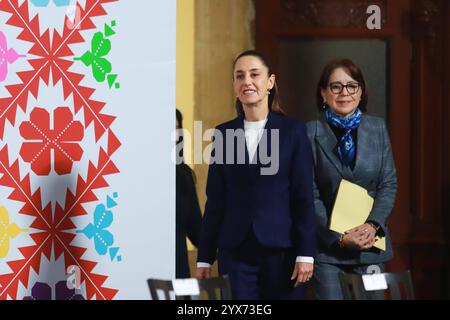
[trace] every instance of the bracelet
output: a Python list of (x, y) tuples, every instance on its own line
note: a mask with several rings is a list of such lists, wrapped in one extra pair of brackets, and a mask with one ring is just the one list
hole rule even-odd
[(345, 246), (344, 241), (343, 243), (344, 234), (342, 234), (339, 239), (338, 242), (340, 248), (344, 248)]
[(379, 224), (378, 226), (374, 224), (375, 223), (368, 221), (370, 222), (365, 222), (374, 228), (375, 232), (379, 232), (378, 231), (380, 228)]

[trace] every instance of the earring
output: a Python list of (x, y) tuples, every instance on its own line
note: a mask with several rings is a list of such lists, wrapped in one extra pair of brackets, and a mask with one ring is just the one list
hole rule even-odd
[(324, 101), (322, 107), (323, 110), (325, 110), (327, 106), (326, 101)]
[(267, 89), (267, 94), (270, 95), (271, 91), (270, 89)]

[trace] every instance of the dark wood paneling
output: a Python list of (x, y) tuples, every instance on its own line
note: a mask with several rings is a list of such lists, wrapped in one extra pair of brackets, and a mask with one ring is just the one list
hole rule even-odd
[(385, 14), (382, 22), (382, 26), (386, 25), (387, 9), (386, 0), (342, 0), (338, 1), (330, 0), (281, 0), (281, 16), (279, 22), (281, 26), (289, 28), (330, 27), (349, 27), (361, 29), (366, 29), (367, 9), (370, 5), (378, 5)]
[(412, 2), (413, 30), (413, 45), (412, 110), (412, 130), (411, 134), (414, 142), (412, 150), (412, 196), (411, 200), (413, 220), (412, 232), (413, 238), (410, 242), (412, 253), (411, 265), (413, 270), (419, 298), (441, 298), (445, 296), (446, 287), (445, 276), (448, 241), (445, 235), (446, 223), (444, 205), (446, 179), (444, 175), (445, 144), (448, 140), (445, 117), (447, 111), (444, 107), (444, 96), (445, 64), (448, 59), (444, 54), (445, 3), (449, 1), (441, 0), (421, 0)]
[(445, 293), (445, 298), (450, 299), (450, 217), (450, 108), (448, 104), (450, 101), (450, 24), (450, 1), (445, 1), (444, 10), (444, 35), (443, 39), (444, 45), (444, 51), (443, 55), (444, 59), (444, 77), (443, 81), (444, 85), (443, 98), (444, 104), (442, 122), (445, 129), (442, 150), (443, 148), (443, 180), (442, 201), (444, 232), (444, 236), (447, 244), (446, 251), (446, 273), (445, 282), (446, 286)]
[(412, 135), (415, 142), (413, 150), (413, 169), (416, 174), (413, 177), (412, 182), (415, 187), (412, 194), (412, 204), (414, 220), (414, 233), (416, 238), (433, 239), (441, 242), (443, 238), (442, 215), (435, 214), (442, 211), (442, 169), (443, 151), (442, 147), (444, 138), (443, 129), (441, 121), (443, 112), (443, 41), (442, 26), (443, 18), (442, 1), (438, 0), (413, 1), (413, 21), (414, 25), (413, 40), (414, 45), (413, 72), (413, 89), (414, 99), (412, 105), (412, 112), (413, 128)]
[[(389, 72), (390, 76), (390, 94), (389, 123), (390, 136), (397, 170), (397, 174), (399, 187), (397, 193), (396, 204), (391, 215), (389, 223), (392, 234), (393, 243), (401, 245), (411, 238), (411, 205), (410, 201), (411, 197), (411, 166), (410, 155), (412, 142), (410, 133), (411, 129), (410, 113), (411, 95), (410, 85), (411, 69), (410, 14), (410, 5), (408, 0), (400, 1), (389, 1), (389, 11), (390, 13), (388, 21), (389, 30), (390, 52)], [(391, 265), (396, 268), (395, 258)]]
[(416, 297), (419, 299), (441, 299), (445, 297), (446, 283), (442, 280), (445, 279), (446, 269), (438, 266), (442, 266), (445, 265), (446, 256), (445, 255), (445, 246), (422, 244), (417, 244), (414, 248), (414, 252), (412, 262), (413, 265), (418, 267), (414, 268), (413, 278), (415, 287)]

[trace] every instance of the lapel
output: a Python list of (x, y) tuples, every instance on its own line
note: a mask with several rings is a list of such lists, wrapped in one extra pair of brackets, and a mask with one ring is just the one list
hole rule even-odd
[(368, 159), (363, 157), (368, 154), (361, 151), (365, 148), (361, 147), (370, 145), (370, 135), (369, 124), (367, 119), (363, 114), (362, 120), (357, 131), (357, 150), (354, 169), (353, 172), (354, 176), (356, 177), (360, 176), (359, 172), (363, 167), (364, 161)]
[[(233, 125), (232, 129), (237, 130), (241, 130), (245, 133), (244, 124), (244, 116), (242, 115), (240, 116), (238, 116), (233, 124)], [(249, 161), (249, 157), (247, 145), (245, 137), (245, 134), (244, 135), (244, 143), (245, 153), (244, 151), (245, 159), (245, 164), (248, 165), (250, 160)], [(236, 160), (236, 156), (238, 153), (237, 146), (238, 148), (238, 143), (235, 143), (234, 146), (235, 162)]]
[(257, 147), (256, 151), (255, 156), (253, 159), (253, 163), (254, 163), (259, 167), (261, 167), (261, 162), (259, 158), (261, 145), (264, 144), (266, 149), (263, 153), (267, 156), (271, 156), (271, 140), (272, 130), (275, 129), (279, 129), (280, 116), (274, 113), (270, 112), (269, 112), (267, 121), (265, 125), (263, 135), (259, 141)]
[[(245, 136), (244, 137), (244, 152), (245, 160), (244, 164), (238, 162), (238, 155), (243, 150), (238, 150), (239, 146), (239, 142), (235, 140), (233, 141), (227, 141), (224, 138), (225, 143), (224, 148), (226, 154), (232, 150), (226, 150), (228, 145), (232, 143), (234, 155), (232, 164), (227, 162), (227, 157), (225, 156), (224, 160), (227, 165), (230, 169), (235, 179), (240, 180), (244, 185), (250, 183), (249, 160), (248, 151), (246, 143)], [(244, 116), (239, 116), (234, 119), (226, 129), (238, 130), (242, 130), (244, 132)], [(226, 132), (222, 132), (224, 133), (226, 138)]]
[(337, 140), (332, 130), (329, 126), (324, 115), (323, 114), (316, 123), (316, 140), (327, 157), (342, 177), (347, 180), (352, 181), (354, 177), (352, 171), (349, 167), (342, 165), (339, 159), (337, 152)]
[[(249, 153), (248, 152), (247, 143), (245, 143), (245, 161), (247, 168), (247, 172), (249, 172), (249, 176), (253, 181), (259, 178), (262, 166), (264, 166), (260, 160), (260, 149), (262, 144), (264, 144), (264, 148), (263, 152), (266, 156), (270, 157), (272, 152), (271, 147), (271, 129), (279, 129), (280, 116), (271, 112), (269, 112), (266, 124), (264, 128), (263, 137), (259, 140), (252, 163), (250, 163)], [(239, 126), (244, 130), (244, 118), (241, 116)]]

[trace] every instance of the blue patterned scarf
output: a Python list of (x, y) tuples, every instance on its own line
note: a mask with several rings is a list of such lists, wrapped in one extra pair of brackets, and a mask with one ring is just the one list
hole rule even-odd
[(328, 106), (325, 110), (325, 116), (329, 124), (335, 127), (340, 128), (345, 130), (345, 133), (341, 139), (338, 143), (338, 155), (340, 160), (342, 164), (346, 166), (350, 166), (353, 162), (356, 154), (355, 149), (355, 142), (352, 136), (352, 131), (357, 129), (361, 121), (362, 117), (362, 113), (358, 107), (351, 116), (345, 117), (340, 117), (334, 114)]

